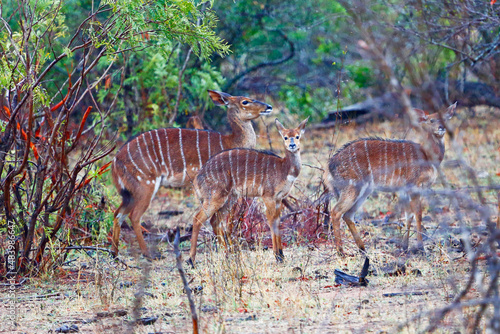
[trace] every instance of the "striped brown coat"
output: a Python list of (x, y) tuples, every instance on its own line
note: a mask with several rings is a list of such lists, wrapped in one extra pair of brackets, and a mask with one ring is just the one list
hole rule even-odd
[[(428, 187), (436, 180), (439, 166), (444, 157), (445, 150), (444, 141), (445, 128), (441, 116), (437, 113), (427, 116), (422, 110), (414, 109), (419, 115), (421, 124), (427, 137), (424, 143), (420, 144), (411, 141), (374, 138), (368, 138), (356, 140), (345, 145), (334, 155), (330, 158), (325, 178), (328, 189), (339, 199), (332, 211), (331, 216), (337, 250), (342, 253), (342, 242), (340, 236), (340, 219), (344, 220), (348, 226), (359, 248), (364, 251), (364, 244), (360, 237), (352, 220), (355, 213), (374, 190), (406, 192), (414, 187)], [(419, 195), (411, 192), (410, 208), (415, 214), (417, 225), (419, 247), (423, 247), (421, 228), (422, 213)], [(405, 236), (403, 247), (407, 250), (411, 217), (407, 221), (408, 231)], [(453, 114), (457, 104), (453, 104), (447, 111), (443, 118), (450, 118)]]
[[(197, 175), (194, 186), (196, 194), (201, 202), (201, 206), (193, 221), (193, 229), (191, 241), (191, 260), (194, 264), (198, 234), (202, 224), (209, 219), (219, 210), (236, 198), (243, 197), (261, 197), (266, 207), (266, 216), (271, 229), (273, 244), (273, 249), (278, 260), (283, 260), (283, 255), (279, 225), (279, 217), (282, 206), (282, 200), (287, 196), (300, 172), (301, 167), (300, 150), (300, 142), (307, 120), (303, 121), (296, 129), (286, 129), (276, 120), (277, 127), (283, 139), (286, 150), (286, 156), (282, 158), (270, 152), (239, 148), (224, 151), (212, 157), (203, 167)], [(220, 236), (222, 231), (219, 226), (214, 225), (214, 232)]]
[(154, 130), (141, 134), (123, 146), (114, 158), (112, 166), (112, 177), (115, 185), (122, 197), (122, 202), (115, 214), (112, 243), (113, 243), (113, 254), (117, 254), (119, 241), (120, 227), (125, 218), (129, 215), (143, 255), (150, 256), (142, 234), (140, 220), (160, 186), (173, 187), (182, 187), (191, 185), (198, 171), (211, 156), (223, 150), (238, 147), (254, 147), (256, 143), (256, 136), (252, 126), (251, 120), (270, 113), (272, 109), (270, 105), (245, 97), (231, 96), (225, 93), (213, 91), (209, 91), (210, 96), (217, 105), (226, 105), (228, 120), (232, 130), (231, 134), (225, 135), (218, 132), (195, 129), (188, 129), (170, 128)]

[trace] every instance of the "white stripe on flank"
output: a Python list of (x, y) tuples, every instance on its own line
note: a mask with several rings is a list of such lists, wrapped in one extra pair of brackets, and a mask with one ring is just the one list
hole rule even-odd
[(360, 176), (360, 180), (361, 182), (364, 178), (363, 172), (359, 164), (357, 159), (357, 155), (355, 153), (354, 149), (354, 145), (350, 145), (353, 147), (352, 150), (354, 154), (353, 155), (356, 166), (358, 170), (358, 175)]
[[(239, 156), (241, 155), (237, 153), (240, 153), (239, 149), (236, 153), (236, 174), (237, 182), (237, 186), (240, 185), (239, 170)], [(236, 186), (235, 188), (237, 188)]]
[(258, 156), (254, 151), (253, 154), (255, 156), (254, 163), (254, 172), (252, 186), (252, 191), (255, 191), (255, 182), (257, 170), (257, 158)]
[(202, 160), (200, 151), (199, 140), (199, 131), (200, 130), (196, 129), (196, 142), (197, 150), (199, 161), (199, 169), (203, 168), (202, 167)]
[(219, 164), (219, 160), (218, 159), (214, 159), (214, 161), (210, 162), (208, 162), (204, 165), (207, 167), (203, 167), (209, 169), (210, 175), (211, 178), (215, 181), (216, 179), (214, 174), (213, 173), (212, 167), (215, 163), (215, 168), (217, 172), (221, 169), (218, 168)]
[(165, 172), (165, 176), (168, 177), (168, 170), (166, 166), (163, 153), (163, 149), (161, 143), (160, 136), (159, 138), (158, 130), (155, 130), (158, 143), (159, 143), (159, 149), (162, 161), (162, 166), (164, 166)]
[(152, 144), (152, 148), (156, 161), (155, 160), (156, 166), (160, 165), (159, 167), (159, 171), (161, 175), (161, 167), (158, 155), (157, 154), (157, 148), (153, 138), (152, 131), (150, 131), (151, 142)]
[[(353, 159), (353, 154), (347, 154), (349, 158), (349, 164), (350, 168), (354, 169), (356, 173), (359, 177), (359, 174), (357, 170), (355, 170), (353, 161), (352, 157)], [(349, 148), (352, 152), (353, 150), (354, 152), (353, 145), (350, 145)]]
[(258, 190), (259, 195), (263, 195), (264, 192), (263, 191), (264, 172), (264, 163), (265, 162), (261, 161), (261, 180), (259, 186), (259, 192)]
[(276, 167), (276, 159), (273, 159), (273, 171), (275, 176), (273, 180), (273, 182), (277, 182), (279, 179), (278, 171)]
[(223, 144), (222, 141), (222, 136), (220, 132), (219, 135), (219, 139), (220, 143), (221, 151), (224, 150)]
[(368, 141), (365, 141), (364, 143), (366, 156), (368, 165), (369, 172), (370, 170), (371, 180), (372, 184), (374, 184), (374, 180), (372, 168), (371, 166), (369, 154), (367, 144)]
[(182, 129), (179, 128), (179, 142), (181, 155), (183, 162), (183, 171), (182, 184), (184, 184), (186, 176), (186, 162), (185, 158), (184, 153), (182, 142)]
[(246, 150), (245, 167), (245, 174), (243, 188), (243, 193), (246, 193), (247, 183), (247, 174), (248, 166), (249, 150)]
[(211, 156), (210, 138), (210, 132), (207, 131), (206, 133), (207, 133), (208, 150), (208, 158), (212, 157)]
[[(206, 166), (207, 169), (209, 173), (212, 180), (213, 181), (217, 181), (217, 179), (214, 174), (213, 171), (213, 163), (208, 163)], [(218, 161), (215, 162), (218, 163)], [(218, 170), (217, 168), (216, 170)]]
[(146, 175), (139, 167), (135, 162), (133, 159), (129, 149), (130, 143), (128, 143), (127, 146), (127, 150), (128, 156), (130, 160), (134, 166), (141, 174)]
[(169, 147), (169, 143), (167, 131), (166, 129), (163, 129), (164, 131), (167, 147), (167, 155), (169, 163), (169, 167), (170, 167), (169, 171), (170, 172), (172, 177), (174, 175), (174, 171), (172, 167), (172, 163), (171, 158)]
[(142, 137), (146, 148), (146, 152), (148, 157), (152, 164), (158, 174), (160, 173), (157, 166), (157, 163), (154, 162), (150, 154), (149, 149), (148, 142), (146, 140), (146, 135), (145, 133)]
[[(399, 172), (399, 173), (395, 182), (395, 186), (398, 187), (399, 187), (399, 183), (401, 176), (401, 163), (400, 159), (397, 159), (397, 168)], [(400, 156), (399, 152), (396, 153), (399, 153), (397, 154), (398, 158)], [(397, 148), (399, 148), (398, 146)], [(395, 169), (396, 171), (396, 168)]]
[(146, 167), (148, 172), (151, 172), (151, 168), (150, 167), (146, 162), (145, 158), (142, 152), (142, 150), (140, 146), (140, 138), (145, 136), (144, 135), (143, 133), (142, 135), (138, 137), (136, 141), (138, 150), (141, 158), (145, 167)]
[(268, 189), (271, 190), (271, 186), (270, 179), (269, 170), (270, 158), (271, 157), (267, 156), (266, 173), (265, 171), (266, 177), (266, 184), (268, 185)]
[(233, 185), (234, 188), (236, 185), (234, 177), (233, 167), (232, 160), (232, 151), (234, 150), (229, 150), (229, 160), (231, 176)]
[(227, 170), (224, 166), (225, 159), (220, 159), (221, 164), (220, 169), (221, 172), (223, 173), (226, 184), (227, 186), (228, 182), (227, 174)]
[(215, 166), (219, 179), (221, 178), (220, 174), (222, 173), (224, 176), (224, 178), (227, 185), (227, 178), (226, 171), (224, 168), (224, 156), (221, 156), (219, 160), (219, 158), (214, 159), (216, 165)]

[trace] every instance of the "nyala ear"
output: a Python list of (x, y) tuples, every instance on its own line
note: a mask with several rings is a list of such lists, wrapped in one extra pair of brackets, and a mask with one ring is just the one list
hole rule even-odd
[(208, 90), (208, 92), (211, 98), (216, 105), (227, 105), (229, 102), (229, 98), (232, 96), (226, 93), (210, 90)]
[(450, 105), (447, 109), (446, 113), (444, 115), (444, 119), (451, 119), (454, 115), (456, 110), (457, 104), (457, 102), (453, 103), (455, 104)]
[(286, 130), (284, 126), (277, 120), (279, 119), (275, 119), (275, 123), (278, 130), (281, 136), (282, 135), (283, 137), (283, 131)]
[(420, 122), (424, 122), (428, 120), (428, 115), (424, 110), (416, 108), (413, 108), (413, 111), (417, 114), (419, 121)]
[(302, 135), (305, 131), (305, 127), (308, 121), (309, 117), (308, 117), (300, 123), (298, 127), (298, 128), (300, 131)]

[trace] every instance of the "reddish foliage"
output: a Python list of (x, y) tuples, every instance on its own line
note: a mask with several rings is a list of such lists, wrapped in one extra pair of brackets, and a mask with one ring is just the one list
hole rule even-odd
[[(93, 217), (82, 225), (80, 219), (84, 211), (82, 199), (93, 196), (83, 188), (91, 181), (92, 177), (81, 179), (81, 172), (87, 173), (89, 166), (106, 156), (113, 150), (114, 146), (103, 144), (100, 140), (102, 133), (92, 132), (93, 128), (88, 128), (88, 136), (92, 137), (89, 141), (82, 135), (85, 129), (85, 124), (93, 108), (88, 107), (79, 123), (72, 129), (69, 119), (75, 110), (75, 104), (66, 105), (66, 101), (73, 101), (81, 91), (72, 89), (71, 77), (68, 70), (68, 91), (62, 100), (51, 108), (45, 108), (43, 118), (35, 118), (33, 99), (23, 99), (24, 90), (20, 92), (19, 99), (10, 101), (0, 109), (2, 118), (6, 118), (6, 131), (0, 133), (0, 141), (5, 147), (0, 153), (0, 171), (6, 171), (6, 177), (0, 185), (1, 201), (6, 217), (10, 220), (20, 212), (24, 223), (20, 237), (20, 245), (15, 251), (17, 258), (21, 260), (18, 272), (29, 275), (32, 268), (37, 268), (39, 273), (49, 268), (53, 268), (52, 264), (56, 257), (46, 255), (45, 249), (57, 238), (63, 227), (69, 230), (72, 237), (62, 243), (57, 256), (64, 256), (64, 247), (73, 242), (83, 240), (80, 235), (90, 235), (92, 223), (101, 218)], [(102, 175), (108, 171), (109, 163), (98, 169), (97, 175)], [(83, 151), (71, 154), (78, 144), (83, 146)], [(48, 219), (47, 213), (51, 213), (56, 218), (52, 221)], [(0, 271), (4, 269), (5, 264), (0, 263)], [(6, 160), (11, 161), (7, 169)], [(101, 212), (104, 208), (98, 208), (97, 212)], [(32, 199), (28, 204), (25, 199)], [(71, 158), (74, 163), (68, 164)]]

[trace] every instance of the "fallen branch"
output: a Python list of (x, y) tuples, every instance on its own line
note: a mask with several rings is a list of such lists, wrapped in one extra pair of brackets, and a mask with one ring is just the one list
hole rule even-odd
[(68, 246), (60, 249), (69, 250), (88, 250), (101, 251), (111, 253), (113, 252), (110, 249), (93, 246)]
[(176, 210), (164, 210), (166, 211), (162, 211), (158, 212), (157, 216), (167, 216), (163, 218), (180, 215), (184, 213), (184, 211)]
[(429, 291), (416, 291), (414, 292), (404, 292), (386, 293), (382, 294), (383, 297), (388, 297), (405, 296), (418, 296), (425, 295), (429, 293)]
[(12, 287), (10, 286), (18, 287), (22, 286), (27, 280), (27, 278), (23, 278), (19, 283), (13, 283), (15, 284), (7, 283), (0, 283), (0, 287)]
[(59, 292), (55, 292), (57, 293), (51, 293), (43, 295), (38, 295), (36, 294), (31, 296), (21, 297), (12, 297), (0, 299), (0, 303), (8, 300), (12, 300), (14, 299), (19, 302), (22, 301), (24, 302), (45, 299), (53, 297), (55, 297), (59, 299), (63, 297), (69, 297), (66, 295), (64, 295)]

